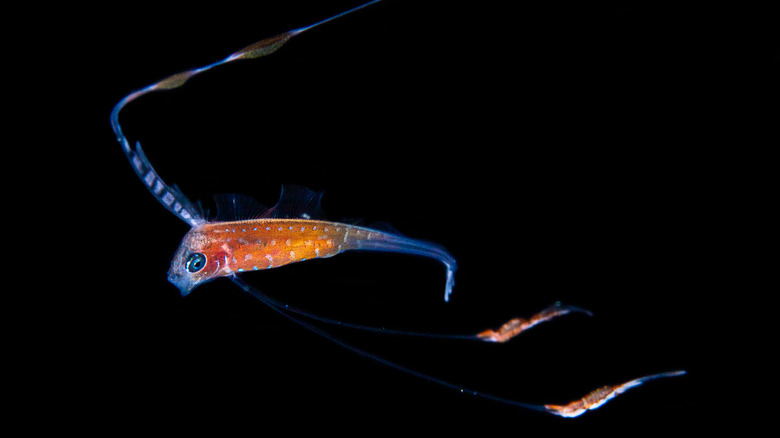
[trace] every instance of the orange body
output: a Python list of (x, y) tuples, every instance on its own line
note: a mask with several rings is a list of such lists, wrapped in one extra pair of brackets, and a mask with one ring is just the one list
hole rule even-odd
[(453, 282), (452, 273), (455, 268), (455, 261), (441, 248), (435, 245), (367, 228), (322, 220), (275, 218), (261, 218), (250, 220), (206, 223), (193, 227), (184, 238), (172, 262), (169, 278), (185, 295), (198, 285), (218, 277), (232, 275), (242, 272), (274, 268), (301, 261), (334, 256), (343, 251), (361, 249), (416, 254), (435, 258), (442, 261), (448, 268), (446, 294), (451, 291)]
[(210, 243), (202, 252), (216, 263), (220, 263), (225, 275), (229, 273), (272, 268), (309, 259), (329, 257), (346, 250), (359, 248), (361, 241), (372, 239), (382, 234), (371, 230), (327, 221), (296, 219), (260, 219), (255, 220), (207, 224), (194, 230)]

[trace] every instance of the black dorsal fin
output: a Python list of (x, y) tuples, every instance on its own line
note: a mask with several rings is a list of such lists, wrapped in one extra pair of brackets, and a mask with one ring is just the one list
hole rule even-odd
[(286, 184), (282, 188), (282, 192), (279, 200), (276, 205), (263, 213), (260, 217), (265, 218), (291, 218), (314, 219), (324, 219), (324, 214), (321, 207), (321, 200), (323, 193), (314, 191), (302, 186)]

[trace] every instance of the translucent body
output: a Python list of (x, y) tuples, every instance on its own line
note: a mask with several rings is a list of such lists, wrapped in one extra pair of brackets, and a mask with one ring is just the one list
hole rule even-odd
[[(184, 238), (172, 262), (169, 278), (185, 295), (198, 285), (215, 278), (242, 272), (262, 270), (283, 266), (291, 263), (320, 258), (330, 257), (347, 250), (365, 250), (395, 252), (432, 257), (444, 263), (447, 269), (447, 278), (445, 290), (445, 301), (449, 297), (454, 281), (455, 260), (442, 248), (433, 244), (368, 228), (321, 220), (260, 218), (251, 220), (208, 223), (192, 228)], [(206, 266), (193, 274), (187, 268), (187, 261), (192, 255), (200, 253), (206, 256)]]

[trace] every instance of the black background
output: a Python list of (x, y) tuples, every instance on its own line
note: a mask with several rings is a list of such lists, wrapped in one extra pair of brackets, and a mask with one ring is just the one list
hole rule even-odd
[(54, 355), (67, 371), (51, 383), (87, 400), (68, 421), (87, 424), (98, 416), (111, 428), (251, 428), (259, 434), (279, 425), (285, 431), (374, 434), (385, 431), (512, 433), (600, 430), (695, 428), (704, 396), (695, 389), (704, 372), (699, 361), (711, 340), (699, 309), (718, 289), (718, 273), (711, 263), (719, 248), (710, 203), (726, 189), (715, 179), (717, 150), (707, 141), (722, 129), (711, 112), (721, 98), (712, 52), (728, 43), (711, 31), (707, 11), (673, 10), (645, 6), (511, 7), (504, 2), (409, 2), (390, 0), (298, 36), (271, 57), (223, 66), (174, 91), (145, 97), (124, 109), (121, 119), (127, 137), (140, 141), (161, 176), (193, 199), (208, 202), (213, 193), (243, 193), (273, 205), (284, 182), (326, 192), (323, 205), (331, 219), (354, 218), (388, 222), (408, 236), (437, 242), (450, 250), (460, 265), (451, 302), (443, 303), (444, 269), (434, 261), (404, 255), (356, 253), (245, 275), (244, 279), (277, 299), (325, 315), (368, 324), (436, 332), (473, 333), (497, 325), (514, 316), (529, 316), (557, 300), (591, 310), (595, 316), (571, 315), (536, 328), (505, 345), (411, 339), (338, 330), (332, 332), (369, 352), (465, 387), (528, 403), (566, 403), (600, 386), (660, 372), (685, 368), (688, 376), (649, 383), (574, 421), (468, 396), (397, 371), (349, 352), (279, 316), (223, 278), (202, 286), (183, 299), (165, 277), (170, 259), (188, 227), (155, 202), (136, 178), (115, 141), (107, 119), (113, 105), (126, 94), (182, 70), (214, 62), (259, 39), (314, 22), (358, 4), (345, 1), (291, 1), (238, 8), (216, 6), (153, 10), (129, 3), (102, 14), (83, 49), (91, 58), (89, 111), (84, 112), (85, 149), (94, 164), (84, 184), (100, 219), (83, 222), (91, 281), (73, 299), (90, 317), (72, 319), (79, 330)]

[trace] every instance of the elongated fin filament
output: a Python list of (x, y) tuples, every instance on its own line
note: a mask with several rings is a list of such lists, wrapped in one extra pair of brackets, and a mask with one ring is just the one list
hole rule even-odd
[(155, 90), (168, 90), (180, 87), (188, 80), (192, 77), (198, 73), (190, 70), (172, 75), (160, 81), (154, 85)]
[(161, 203), (178, 217), (192, 226), (197, 226), (206, 222), (201, 213), (193, 208), (189, 201), (172, 203), (166, 203), (170, 198), (163, 199), (156, 194), (153, 187), (163, 187), (166, 192), (174, 195), (180, 200), (185, 199), (183, 195), (160, 179), (156, 172), (148, 161), (144, 160), (143, 167), (144, 172), (139, 171), (139, 154), (133, 151), (128, 140), (123, 133), (119, 121), (119, 113), (127, 104), (144, 95), (156, 91), (169, 90), (181, 87), (191, 78), (201, 73), (223, 64), (237, 60), (258, 58), (271, 54), (277, 50), (293, 37), (315, 27), (364, 8), (382, 0), (373, 0), (310, 25), (267, 38), (250, 45), (220, 61), (201, 67), (174, 74), (144, 88), (129, 94), (119, 101), (114, 107), (111, 113), (111, 126), (128, 159), (142, 180), (152, 173), (154, 177), (154, 185), (145, 180), (146, 184)]
[(619, 385), (601, 387), (591, 392), (582, 398), (565, 405), (556, 405), (548, 404), (544, 406), (549, 413), (563, 417), (569, 418), (573, 418), (581, 415), (589, 410), (593, 410), (602, 406), (610, 400), (631, 388), (636, 387), (648, 381), (661, 378), (681, 376), (687, 373), (681, 370), (662, 373), (637, 378)]
[(268, 55), (274, 52), (280, 48), (295, 35), (299, 34), (303, 30), (294, 30), (259, 41), (229, 56), (224, 62), (228, 62), (243, 59), (253, 59)]
[(479, 339), (490, 342), (504, 343), (536, 325), (567, 314), (573, 312), (579, 312), (592, 316), (592, 313), (586, 310), (572, 306), (567, 306), (563, 305), (559, 302), (558, 302), (536, 314), (529, 319), (515, 318), (502, 325), (498, 330), (489, 329), (484, 331), (477, 335)]
[(577, 417), (590, 410), (596, 409), (619, 394), (631, 388), (653, 379), (685, 375), (685, 371), (675, 371), (651, 375), (632, 380), (623, 384), (615, 386), (605, 386), (594, 391), (582, 398), (566, 405), (557, 405), (547, 404), (543, 405), (526, 403), (472, 390), (399, 364), (361, 349), (348, 343), (320, 328), (295, 317), (287, 306), (281, 305), (236, 276), (230, 278), (244, 291), (254, 296), (280, 314), (315, 333), (355, 353), (403, 372), (438, 384), (462, 393), (526, 409), (543, 412), (567, 418)]

